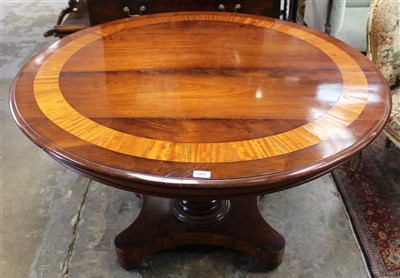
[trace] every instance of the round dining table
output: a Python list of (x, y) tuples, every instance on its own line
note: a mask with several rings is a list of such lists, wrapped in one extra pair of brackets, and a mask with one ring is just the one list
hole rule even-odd
[(268, 268), (275, 268), (282, 262), (285, 246), (285, 238), (268, 224), (257, 208), (258, 196), (297, 186), (327, 173), (365, 148), (380, 133), (386, 122), (391, 108), (389, 88), (379, 71), (362, 53), (323, 33), (291, 22), (254, 15), (223, 12), (179, 12), (149, 15), (119, 20), (92, 27), (65, 37), (40, 52), (25, 64), (16, 77), (10, 89), (10, 106), (15, 121), (26, 136), (64, 166), (103, 184), (138, 193), (144, 198), (141, 213), (128, 228), (115, 237), (116, 256), (123, 267), (132, 268), (144, 257), (161, 250), (184, 245), (214, 245), (235, 249), (257, 258)]

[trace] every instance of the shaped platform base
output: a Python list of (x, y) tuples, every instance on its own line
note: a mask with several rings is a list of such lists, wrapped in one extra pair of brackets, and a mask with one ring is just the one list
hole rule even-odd
[(250, 197), (220, 201), (221, 200), (201, 201), (173, 200), (156, 197), (144, 196), (142, 209), (136, 220), (125, 230), (115, 238), (116, 254), (121, 265), (127, 269), (134, 268), (140, 259), (156, 252), (170, 248), (187, 245), (209, 245), (220, 246), (238, 250), (257, 258), (269, 269), (277, 268), (282, 261), (285, 243), (284, 238), (269, 225), (260, 214), (257, 204), (257, 197)]

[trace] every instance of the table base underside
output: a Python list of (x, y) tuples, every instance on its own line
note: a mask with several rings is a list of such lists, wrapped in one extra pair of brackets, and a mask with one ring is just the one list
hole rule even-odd
[(115, 238), (116, 254), (121, 265), (127, 269), (133, 269), (142, 258), (162, 250), (185, 245), (209, 245), (225, 247), (241, 251), (251, 256), (255, 257), (269, 269), (277, 268), (282, 261), (285, 243), (284, 238), (269, 225), (260, 214), (257, 204), (257, 197), (249, 197), (224, 201), (183, 201), (173, 200), (156, 197), (144, 196), (142, 209), (136, 220), (125, 230)]

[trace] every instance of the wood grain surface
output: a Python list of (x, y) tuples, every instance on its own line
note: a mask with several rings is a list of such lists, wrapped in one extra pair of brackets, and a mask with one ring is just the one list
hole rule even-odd
[[(121, 20), (90, 28), (62, 39), (38, 54), (24, 66), (14, 81), (10, 94), (10, 105), (16, 122), (28, 137), (61, 163), (74, 170), (104, 183), (136, 192), (168, 197), (201, 198), (219, 198), (272, 192), (296, 185), (324, 174), (363, 148), (376, 137), (386, 122), (390, 107), (388, 87), (378, 70), (360, 53), (341, 42), (317, 31), (293, 23), (252, 15), (210, 12), (186, 12), (159, 14)], [(210, 178), (193, 178), (194, 171), (206, 171)]]

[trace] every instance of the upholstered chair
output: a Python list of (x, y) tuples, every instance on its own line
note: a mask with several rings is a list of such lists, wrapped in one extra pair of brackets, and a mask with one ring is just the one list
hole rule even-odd
[[(366, 29), (367, 21), (371, 0), (345, 0), (345, 7), (343, 17), (342, 25), (340, 31), (334, 36), (338, 39), (345, 42), (350, 45), (354, 48), (365, 53), (366, 51)], [(343, 0), (338, 1), (343, 3)]]
[(345, 11), (345, 5), (347, 0), (336, 1), (334, 0), (299, 0), (298, 11), (298, 15), (297, 19), (298, 23), (304, 24), (312, 28), (316, 29), (334, 36), (338, 34), (342, 27)]
[(299, 0), (299, 7), (297, 21), (311, 27), (327, 33), (333, 36), (364, 53), (366, 52), (366, 27), (369, 9), (372, 0)]
[(392, 97), (392, 109), (389, 120), (383, 131), (387, 138), (395, 145), (400, 148), (400, 63), (400, 0), (373, 0), (370, 7), (370, 11), (367, 26), (367, 55), (369, 59), (375, 63), (386, 79), (391, 89)]

